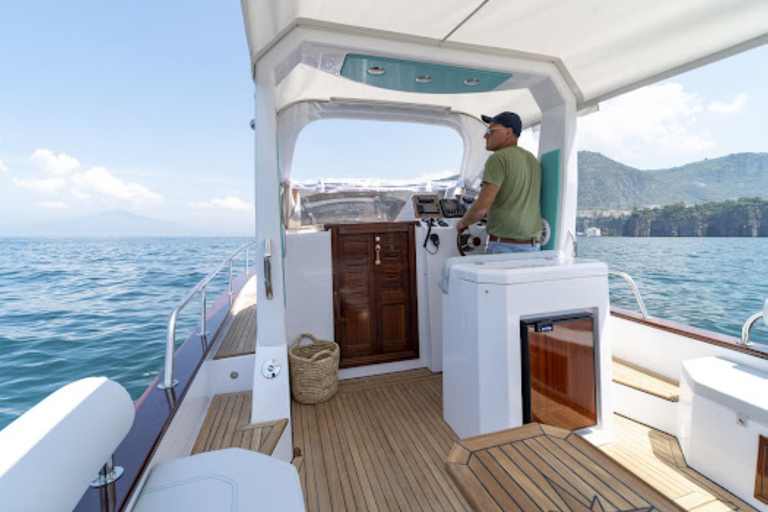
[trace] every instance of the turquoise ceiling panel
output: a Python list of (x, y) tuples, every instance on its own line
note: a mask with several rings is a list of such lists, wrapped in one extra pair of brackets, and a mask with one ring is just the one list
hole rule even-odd
[(491, 91), (510, 78), (513, 74), (486, 71), (433, 64), (400, 60), (356, 54), (347, 54), (340, 75), (352, 80), (374, 86), (397, 91), (439, 94), (474, 93)]

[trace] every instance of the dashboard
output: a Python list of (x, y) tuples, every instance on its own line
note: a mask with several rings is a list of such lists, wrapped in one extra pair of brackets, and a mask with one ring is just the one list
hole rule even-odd
[(464, 196), (454, 199), (439, 199), (438, 194), (414, 194), (412, 197), (415, 217), (420, 219), (459, 218), (465, 214), (469, 206), (476, 199), (471, 196)]

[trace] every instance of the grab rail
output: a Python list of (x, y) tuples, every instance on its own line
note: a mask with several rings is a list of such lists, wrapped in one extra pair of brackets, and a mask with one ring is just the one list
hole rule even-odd
[(648, 313), (645, 307), (644, 302), (640, 295), (640, 293), (635, 282), (632, 277), (628, 274), (623, 272), (617, 271), (613, 271), (609, 270), (608, 274), (620, 277), (629, 283), (633, 291), (636, 300), (640, 309), (640, 312), (643, 319), (648, 319), (649, 317)]
[(749, 334), (751, 329), (755, 322), (761, 318), (768, 324), (768, 299), (766, 299), (763, 311), (757, 313), (749, 317), (742, 327), (741, 344), (746, 346), (750, 346), (754, 343), (749, 340)]
[(232, 300), (233, 264), (234, 258), (245, 250), (245, 273), (247, 274), (249, 266), (249, 247), (255, 244), (255, 241), (251, 241), (238, 249), (222, 262), (220, 266), (199, 282), (174, 308), (169, 319), (165, 350), (164, 380), (156, 386), (161, 389), (171, 389), (178, 384), (178, 380), (173, 379), (173, 357), (175, 345), (175, 336), (176, 324), (178, 315), (197, 294), (201, 292), (201, 310), (200, 333), (201, 340), (205, 345), (209, 333), (206, 332), (206, 288), (209, 282), (223, 269), (228, 265), (229, 269), (229, 277), (228, 292), (230, 304)]

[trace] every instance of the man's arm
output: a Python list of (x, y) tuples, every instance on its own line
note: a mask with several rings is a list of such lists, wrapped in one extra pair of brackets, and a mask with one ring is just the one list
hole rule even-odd
[(488, 182), (484, 182), (478, 197), (464, 216), (456, 223), (456, 229), (460, 232), (466, 229), (470, 225), (476, 223), (486, 216), (492, 205), (499, 190), (499, 187)]

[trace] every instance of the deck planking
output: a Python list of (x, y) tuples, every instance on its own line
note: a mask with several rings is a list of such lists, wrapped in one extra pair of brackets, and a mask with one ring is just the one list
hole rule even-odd
[(294, 447), (301, 451), (299, 474), (308, 511), (354, 511), (469, 510), (468, 505), (448, 477), (443, 462), (457, 438), (442, 418), (442, 377), (425, 369), (386, 375), (341, 381), (337, 395), (326, 403), (311, 405), (292, 403)]
[(256, 424), (250, 424), (250, 418), (252, 391), (235, 393), (215, 395), (212, 400), (202, 424), (192, 450), (192, 455), (200, 453), (229, 448), (241, 448), (266, 454), (271, 455), (288, 423), (287, 418), (274, 421)]
[(669, 401), (675, 402), (679, 401), (679, 382), (626, 361), (617, 358), (613, 358), (613, 381), (622, 385), (633, 388)]
[(214, 357), (215, 360), (224, 358), (235, 357), (244, 355), (255, 354), (256, 338), (256, 308), (255, 299), (250, 301), (248, 296), (237, 299), (246, 303), (238, 303), (243, 308), (237, 311), (233, 309), (234, 317), (221, 344)]
[(734, 511), (759, 512), (755, 509), (688, 466), (676, 438), (672, 436), (618, 415), (614, 415), (614, 423), (616, 436), (614, 442), (600, 447), (603, 451), (621, 464), (629, 468), (637, 475), (688, 511), (700, 512), (721, 511)]
[[(451, 447), (458, 439), (442, 418), (442, 376), (423, 369), (405, 372), (341, 381), (337, 396), (325, 403), (312, 406), (292, 404), (294, 446), (301, 452), (293, 461), (299, 470), (307, 511), (381, 510), (470, 510), (469, 505), (442, 467)], [(688, 467), (675, 438), (615, 414), (616, 440), (601, 449), (681, 508), (692, 512), (733, 511), (757, 512), (753, 508)], [(489, 450), (486, 461), (493, 469), (493, 475), (509, 484), (502, 470), (517, 478), (535, 473), (531, 460), (542, 460), (534, 453), (543, 449), (548, 452), (547, 463), (556, 466), (564, 459), (580, 459), (579, 453), (554, 441), (537, 441), (522, 445), (517, 451)], [(599, 478), (589, 489), (602, 486), (601, 481), (611, 481), (612, 471), (598, 472)], [(618, 499), (604, 485), (601, 489), (616, 500), (617, 507), (640, 502)], [(566, 505), (561, 498), (548, 498), (554, 504)]]
[(655, 489), (578, 435), (565, 430), (536, 423), (531, 423), (520, 427), (462, 440), (454, 446), (446, 465), (449, 472), (465, 496), (477, 511), (551, 512), (556, 511), (570, 512), (625, 511), (684, 512), (683, 508)]

